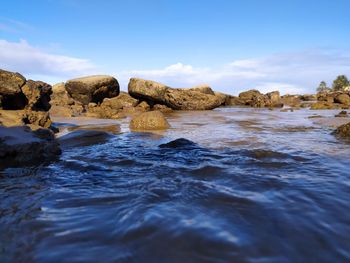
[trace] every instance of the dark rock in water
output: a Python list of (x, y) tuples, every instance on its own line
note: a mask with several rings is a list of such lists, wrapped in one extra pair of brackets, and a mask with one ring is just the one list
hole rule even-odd
[(29, 127), (25, 126), (10, 127), (10, 128), (0, 126), (0, 168), (38, 165), (39, 164), (55, 159), (61, 152), (59, 145), (55, 139), (53, 134), (50, 130), (44, 129), (40, 129), (32, 132)]
[(179, 138), (179, 139), (174, 140), (165, 144), (163, 144), (159, 145), (159, 148), (197, 148), (198, 146), (197, 144), (187, 139), (183, 138)]
[(335, 115), (335, 117), (348, 117), (348, 115), (347, 111), (341, 111), (341, 112)]
[(334, 132), (335, 135), (340, 137), (343, 138), (350, 139), (350, 121), (349, 123), (339, 126)]
[(77, 130), (61, 137), (58, 140), (61, 146), (61, 147), (66, 148), (77, 147), (86, 146), (103, 143), (107, 141), (108, 139), (112, 137), (113, 136), (109, 133), (103, 131), (85, 130)]

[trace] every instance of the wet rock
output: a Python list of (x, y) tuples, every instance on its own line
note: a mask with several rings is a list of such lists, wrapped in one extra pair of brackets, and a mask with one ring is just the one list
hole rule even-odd
[(36, 131), (31, 131), (29, 127), (23, 126), (11, 127), (9, 128), (0, 126), (0, 166), (1, 168), (22, 166), (29, 165), (29, 166), (36, 165), (50, 161), (57, 158), (61, 152), (59, 145), (55, 139), (53, 134), (50, 130), (44, 129), (40, 129)]
[(104, 131), (92, 130), (88, 130), (84, 129), (86, 130), (77, 130), (70, 133), (59, 138), (58, 137), (58, 142), (59, 142), (62, 148), (80, 147), (85, 146), (93, 145), (103, 143), (110, 139), (113, 135), (110, 133)]
[(90, 102), (101, 103), (104, 98), (109, 98), (117, 96), (119, 93), (119, 84), (117, 80), (113, 77), (105, 75), (97, 75), (93, 76), (90, 76), (73, 79), (66, 82), (65, 88), (69, 94), (73, 99), (78, 101), (84, 105), (88, 105)]
[(217, 96), (210, 94), (204, 92), (210, 92), (209, 89), (201, 87), (200, 88), (184, 89), (177, 89), (171, 88), (163, 84), (152, 81), (135, 78), (132, 78), (129, 83), (128, 88), (130, 95), (138, 99), (147, 101), (150, 105), (161, 104), (165, 105), (175, 110), (208, 110), (213, 109), (221, 105), (222, 101)]
[(150, 112), (145, 112), (133, 117), (131, 121), (129, 126), (131, 130), (161, 130), (169, 128), (170, 126), (163, 114), (159, 111), (152, 111)]
[(350, 139), (350, 121), (349, 123), (342, 125), (337, 128), (334, 133), (337, 137), (338, 136), (342, 138)]
[(177, 139), (167, 143), (159, 145), (159, 148), (170, 148), (174, 149), (181, 148), (197, 148), (198, 146), (197, 144), (187, 139), (183, 138), (178, 138), (180, 139)]
[(335, 117), (348, 117), (348, 115), (347, 111), (341, 111), (341, 112), (335, 115)]

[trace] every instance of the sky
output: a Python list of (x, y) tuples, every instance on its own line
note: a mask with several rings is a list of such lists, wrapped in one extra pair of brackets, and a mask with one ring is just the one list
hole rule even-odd
[(137, 77), (158, 81), (173, 87), (187, 87), (206, 84), (216, 90), (231, 94), (237, 94), (243, 90), (257, 89), (263, 92), (279, 90), (283, 93), (313, 93), (322, 79), (330, 85), (337, 75), (345, 74), (350, 77), (350, 0), (342, 0), (183, 0), (38, 0), (28, 1), (12, 0), (2, 2), (0, 12), (0, 68), (21, 73), (28, 78), (45, 81), (53, 84), (77, 77), (96, 74), (108, 74), (117, 78), (123, 90), (127, 90), (128, 78)]

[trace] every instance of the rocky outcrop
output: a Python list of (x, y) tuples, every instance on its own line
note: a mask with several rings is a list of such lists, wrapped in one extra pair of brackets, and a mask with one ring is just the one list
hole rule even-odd
[(136, 113), (145, 112), (150, 110), (150, 106), (145, 101), (141, 102), (133, 97), (131, 97), (128, 93), (122, 92), (117, 97), (104, 99), (101, 104), (90, 103), (88, 107), (88, 111), (86, 115), (92, 117), (104, 118), (113, 119), (117, 119), (132, 115)]
[(0, 70), (0, 124), (4, 126), (27, 125), (34, 129), (37, 129), (41, 127), (48, 128), (52, 125), (47, 111), (52, 107), (49, 103), (52, 90), (51, 86), (44, 82), (40, 81), (26, 80), (23, 76), (18, 73)]
[(129, 126), (131, 130), (137, 131), (140, 130), (161, 130), (169, 128), (170, 126), (163, 114), (159, 111), (152, 111), (148, 112), (142, 113), (133, 117), (131, 121)]
[(211, 88), (209, 91), (208, 87), (197, 87), (189, 89), (179, 89), (171, 88), (165, 85), (153, 81), (140, 79), (136, 78), (132, 78), (129, 83), (128, 88), (129, 94), (135, 98), (138, 99), (147, 101), (152, 107), (155, 104), (160, 104), (165, 105), (175, 110), (210, 110), (220, 106), (223, 100), (213, 94), (207, 94), (211, 92)]
[(40, 129), (36, 131), (31, 131), (29, 127), (24, 126), (16, 127), (11, 127), (9, 128), (0, 126), (0, 168), (13, 167), (28, 165), (30, 166), (44, 163), (57, 158), (61, 151), (58, 144), (55, 140), (53, 133), (49, 130), (45, 129)]
[(350, 95), (349, 93), (344, 91), (345, 92), (328, 92), (318, 93), (317, 96), (317, 101), (313, 106), (312, 104), (311, 109), (346, 109), (350, 108)]
[(106, 98), (111, 98), (119, 95), (119, 84), (117, 80), (113, 77), (105, 75), (96, 75), (94, 76), (90, 76), (73, 79), (66, 82), (65, 88), (68, 93), (74, 100), (78, 101), (84, 105), (88, 105), (91, 102), (96, 103), (100, 103)]
[(349, 116), (347, 112), (348, 111), (343, 111), (339, 112), (339, 113), (334, 116), (337, 117), (345, 118)]
[(281, 103), (281, 100), (279, 92), (277, 91), (272, 92), (265, 94), (260, 93), (258, 90), (251, 90), (240, 93), (238, 98), (240, 103), (243, 105), (257, 108), (270, 107), (268, 108), (279, 107), (283, 107), (283, 103)]
[(348, 123), (340, 126), (335, 130), (334, 134), (339, 137), (347, 139), (350, 139), (350, 122)]

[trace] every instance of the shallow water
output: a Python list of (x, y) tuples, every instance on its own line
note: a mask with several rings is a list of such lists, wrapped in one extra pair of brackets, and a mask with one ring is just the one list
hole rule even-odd
[[(169, 131), (154, 133), (130, 133), (127, 127), (128, 119), (119, 121), (114, 133), (94, 136), (84, 124), (83, 131), (76, 136), (82, 143), (77, 143), (73, 132), (68, 139), (64, 135), (68, 130), (63, 130), (61, 139), (66, 138), (63, 154), (59, 161), (48, 166), (0, 171), (0, 262), (350, 262), (350, 165), (350, 144), (335, 138), (331, 133), (333, 129), (307, 116), (315, 115), (334, 116), (334, 111), (313, 112), (305, 110), (282, 113), (278, 111), (223, 108), (206, 112), (182, 112), (169, 115), (168, 119), (172, 127)], [(178, 138), (185, 138), (193, 142), (182, 140), (166, 144)]]

